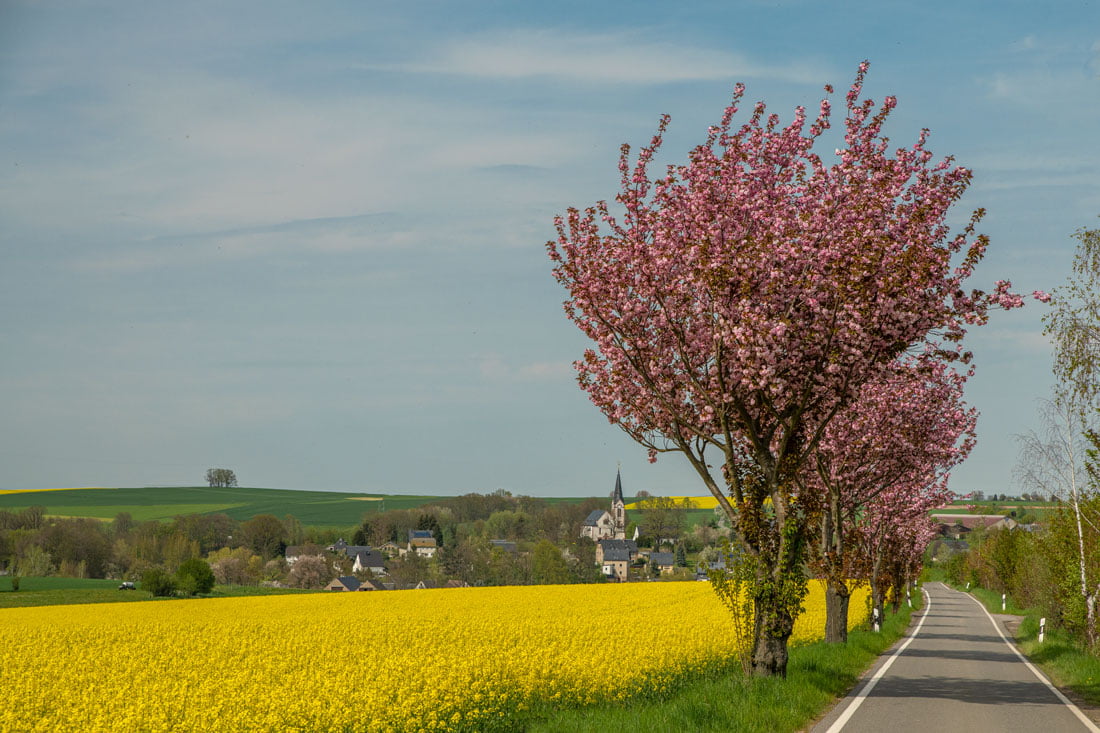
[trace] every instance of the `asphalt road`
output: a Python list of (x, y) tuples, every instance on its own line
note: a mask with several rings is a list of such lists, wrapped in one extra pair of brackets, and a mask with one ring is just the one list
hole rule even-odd
[(892, 730), (1022, 732), (1100, 731), (1097, 727), (1029, 664), (1005, 638), (996, 620), (972, 597), (939, 583), (925, 584), (926, 608), (907, 638), (881, 657), (861, 683), (836, 708), (812, 729), (813, 733), (879, 733)]

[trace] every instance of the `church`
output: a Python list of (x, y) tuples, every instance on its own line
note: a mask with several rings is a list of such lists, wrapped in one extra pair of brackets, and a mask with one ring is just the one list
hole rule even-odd
[(625, 539), (626, 523), (625, 502), (623, 497), (620, 472), (617, 470), (614, 490), (612, 495), (610, 511), (604, 510), (595, 510), (590, 513), (582, 525), (581, 536), (587, 537), (597, 542), (603, 539)]

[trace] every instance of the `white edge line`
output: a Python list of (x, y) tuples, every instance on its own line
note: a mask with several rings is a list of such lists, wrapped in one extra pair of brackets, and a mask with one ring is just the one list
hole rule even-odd
[(827, 729), (826, 733), (839, 733), (852, 716), (860, 706), (897, 658), (899, 657), (918, 635), (925, 621), (928, 617), (932, 606), (930, 596), (922, 586), (922, 592), (926, 600), (924, 611), (920, 621), (912, 634), (877, 671), (866, 683), (854, 698), (849, 706), (839, 718)]
[(1063, 704), (1069, 708), (1073, 713), (1086, 727), (1090, 731), (1094, 733), (1100, 733), (1100, 728), (1090, 719), (1056, 687), (1051, 683), (1049, 679), (1026, 658), (1014, 644), (1010, 642), (1001, 630), (997, 622), (983, 604), (970, 594), (966, 593), (969, 598), (977, 604), (987, 616), (1001, 638), (1031, 672), (1051, 690)]

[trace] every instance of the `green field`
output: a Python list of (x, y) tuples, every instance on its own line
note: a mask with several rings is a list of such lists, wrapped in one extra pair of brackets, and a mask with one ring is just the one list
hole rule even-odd
[(321, 527), (350, 527), (359, 525), (365, 515), (386, 510), (415, 508), (447, 497), (419, 495), (350, 494), (350, 493), (238, 487), (228, 488), (194, 487), (145, 487), (141, 488), (73, 489), (9, 493), (0, 493), (0, 510), (18, 511), (33, 505), (45, 506), (50, 516), (87, 517), (109, 520), (121, 512), (129, 512), (136, 521), (169, 520), (180, 514), (224, 513), (242, 522), (259, 514), (272, 514), (279, 517), (292, 514), (305, 525)]
[[(20, 579), (20, 591), (12, 592), (11, 577), (0, 575), (0, 609), (36, 606), (145, 601), (153, 600), (152, 593), (139, 590), (118, 591), (120, 580), (87, 579), (60, 577), (25, 577)], [(252, 586), (230, 586), (216, 585), (212, 593), (204, 597), (223, 597), (253, 595), (269, 595), (317, 592), (310, 591)]]

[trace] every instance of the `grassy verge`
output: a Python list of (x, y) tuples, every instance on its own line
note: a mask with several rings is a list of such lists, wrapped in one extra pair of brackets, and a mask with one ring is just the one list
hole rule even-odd
[(1062, 629), (1047, 629), (1043, 644), (1038, 642), (1039, 617), (1037, 612), (1029, 612), (1022, 622), (1017, 634), (1017, 646), (1033, 663), (1037, 664), (1057, 686), (1070, 689), (1091, 705), (1100, 705), (1100, 658), (1087, 652)]
[(800, 730), (825, 713), (835, 700), (853, 688), (875, 659), (905, 633), (910, 621), (910, 610), (904, 607), (898, 615), (889, 615), (881, 633), (862, 630), (851, 631), (847, 645), (831, 645), (821, 642), (791, 648), (787, 679), (744, 678), (739, 672), (686, 682), (671, 693), (658, 699), (631, 700), (624, 704), (554, 711), (543, 716), (525, 729), (533, 733), (568, 732), (611, 732), (634, 733), (649, 731), (735, 731), (769, 733)]
[[(21, 579), (19, 591), (12, 591), (10, 577), (0, 577), (0, 609), (37, 606), (144, 601), (154, 600), (152, 594), (141, 590), (118, 591), (119, 580), (84, 579), (51, 577), (27, 577)], [(315, 592), (293, 589), (284, 589), (250, 586), (216, 585), (212, 593), (202, 598), (285, 594)]]

